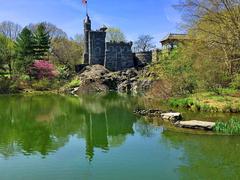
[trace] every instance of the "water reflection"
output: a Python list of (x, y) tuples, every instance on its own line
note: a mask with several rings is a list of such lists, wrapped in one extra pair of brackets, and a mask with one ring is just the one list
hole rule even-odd
[(0, 153), (6, 158), (21, 153), (28, 155), (39, 153), (44, 157), (50, 153), (56, 151), (67, 143), (72, 135), (86, 140), (86, 154), (90, 161), (93, 159), (94, 153), (94, 148), (100, 148), (103, 150), (108, 151), (110, 147), (120, 145), (125, 141), (127, 134), (133, 134), (133, 124), (136, 120), (132, 113), (132, 108), (135, 101), (131, 100), (127, 97), (119, 97), (118, 95), (112, 94), (113, 95), (91, 96), (85, 96), (77, 98), (73, 97), (53, 96), (29, 96), (25, 97), (21, 96), (15, 96), (11, 97), (7, 96), (1, 96), (0, 101)]
[(174, 149), (181, 150), (183, 153), (180, 159), (182, 163), (178, 168), (178, 171), (182, 179), (239, 179), (240, 175), (240, 156), (239, 152), (240, 148), (240, 138), (236, 136), (236, 137), (229, 136), (203, 135), (198, 135), (170, 132), (172, 131), (164, 131), (162, 135), (163, 138), (161, 143), (170, 148), (168, 149)]

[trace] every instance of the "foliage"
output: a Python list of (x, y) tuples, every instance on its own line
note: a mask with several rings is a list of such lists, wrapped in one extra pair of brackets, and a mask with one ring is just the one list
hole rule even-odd
[(44, 59), (48, 57), (49, 53), (50, 45), (51, 41), (49, 33), (46, 30), (46, 28), (44, 24), (39, 24), (37, 27), (36, 32), (34, 34), (35, 45), (34, 48), (34, 58), (37, 59)]
[(36, 79), (52, 79), (56, 77), (58, 73), (57, 72), (53, 64), (52, 65), (49, 61), (43, 60), (37, 60), (30, 66), (29, 70), (29, 74)]
[(80, 79), (76, 77), (76, 78), (73, 79), (68, 85), (69, 88), (72, 88), (79, 87), (81, 83)]
[(24, 28), (20, 34), (16, 41), (16, 46), (15, 46), (17, 58), (16, 59), (15, 67), (18, 72), (22, 72), (27, 73), (27, 70), (29, 67), (33, 62), (35, 53), (34, 52), (35, 43), (34, 39), (33, 34), (28, 28)]
[(152, 50), (154, 47), (155, 49), (155, 44), (154, 46), (153, 41), (154, 38), (152, 36), (148, 35), (141, 35), (137, 38), (139, 39), (134, 43), (134, 51), (140, 52), (144, 52)]
[(9, 93), (11, 84), (11, 81), (7, 78), (0, 78), (0, 91), (1, 95), (3, 93)]
[(3, 94), (14, 93), (18, 91), (18, 89), (15, 82), (14, 81), (10, 79), (5, 77), (1, 77), (0, 80), (0, 94)]
[(5, 36), (4, 36), (0, 34), (0, 69), (2, 69), (6, 74), (7, 72), (7, 71), (5, 67), (7, 64), (8, 68), (9, 74), (12, 75), (12, 65), (14, 54), (14, 42), (10, 39)]
[(235, 89), (240, 90), (240, 74), (236, 74), (233, 79), (231, 83), (230, 82), (231, 87)]
[(232, 135), (239, 135), (240, 133), (240, 120), (236, 118), (233, 118), (228, 121), (226, 122), (217, 122), (215, 126), (214, 127), (214, 131), (221, 133)]
[(50, 58), (54, 63), (66, 66), (71, 70), (74, 71), (75, 69), (75, 65), (80, 64), (81, 64), (82, 60), (83, 50), (83, 43), (81, 43), (73, 41), (63, 38), (57, 38), (59, 39), (54, 39), (52, 42), (52, 55)]
[(57, 68), (58, 74), (58, 78), (61, 80), (66, 80), (70, 78), (72, 74), (71, 70), (65, 65), (59, 65), (55, 68)]
[(230, 112), (235, 113), (240, 112), (240, 105), (239, 100), (238, 93), (236, 90), (228, 89), (220, 89), (219, 88), (218, 93), (212, 92), (200, 93), (196, 93), (187, 97), (183, 98), (173, 98), (169, 100), (169, 104), (174, 107), (181, 107), (186, 108), (193, 111), (197, 111), (218, 112)]
[(32, 83), (32, 87), (34, 90), (41, 91), (46, 91), (52, 89), (54, 85), (54, 84), (53, 82), (55, 81), (50, 81), (49, 79), (40, 79), (42, 80), (33, 81)]
[(172, 89), (172, 95), (183, 95), (190, 94), (201, 91), (211, 91), (218, 94), (219, 89), (233, 87), (231, 88), (240, 89), (239, 70), (240, 46), (239, 42), (240, 32), (240, 19), (238, 18), (240, 15), (240, 3), (234, 0), (225, 1), (225, 0), (214, 1), (210, 0), (183, 0), (179, 6), (186, 17), (186, 28), (189, 38), (186, 42), (179, 43), (177, 47), (166, 56), (160, 55), (160, 61), (150, 66), (149, 70), (151, 75), (150, 78), (157, 80), (167, 81)]
[(126, 40), (126, 38), (124, 34), (121, 30), (122, 29), (111, 27), (107, 29), (107, 33), (106, 40), (108, 42), (114, 41), (112, 42), (125, 42)]
[(194, 61), (187, 57), (182, 53), (183, 49), (179, 47), (179, 49), (174, 50), (170, 55), (163, 58), (158, 62), (150, 66), (149, 71), (152, 75), (153, 79), (162, 80), (164, 80), (168, 82), (172, 88), (172, 94), (175, 95), (181, 95), (191, 93), (193, 93), (197, 85), (196, 83), (197, 81), (196, 76), (197, 75), (193, 73), (193, 67)]
[[(19, 25), (9, 22), (0, 23), (0, 73), (2, 77), (8, 79), (5, 81), (1, 81), (0, 93), (6, 93), (13, 92), (13, 89), (27, 89), (32, 82), (32, 88), (39, 89), (44, 89), (45, 84), (47, 89), (59, 86), (58, 82), (51, 79), (55, 78), (58, 74), (59, 69), (59, 80), (65, 80), (70, 78), (75, 70), (75, 65), (81, 63), (83, 51), (83, 40), (80, 36), (76, 39), (68, 40), (66, 33), (52, 24), (46, 22), (35, 24), (31, 24), (27, 27), (25, 27), (21, 32), (21, 28)], [(41, 59), (51, 59), (51, 61), (45, 61)], [(54, 65), (51, 62), (55, 64), (58, 70), (56, 70)], [(49, 53), (51, 48), (51, 54)], [(64, 81), (58, 81), (62, 83)]]
[(221, 63), (222, 69), (231, 79), (234, 74), (239, 72), (240, 42), (240, 18), (239, 20), (240, 12), (240, 2), (235, 0), (220, 0), (216, 1), (210, 0), (183, 0), (179, 6), (185, 16), (185, 20), (187, 29), (191, 38), (196, 40), (197, 45), (195, 49), (195, 54), (199, 56), (199, 58), (203, 59), (207, 59), (212, 62), (217, 63)]

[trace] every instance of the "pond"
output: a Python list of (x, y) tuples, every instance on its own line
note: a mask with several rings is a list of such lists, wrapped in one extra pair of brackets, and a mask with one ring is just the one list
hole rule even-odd
[(143, 106), (137, 98), (127, 96), (112, 94), (107, 95), (96, 95), (77, 97), (70, 97), (57, 95), (19, 96), (0, 96), (0, 180), (38, 180), (47, 179), (70, 180), (86, 179), (87, 180), (132, 180), (136, 179), (140, 180), (159, 179), (240, 179), (240, 137), (236, 136), (199, 135), (173, 131), (168, 129), (163, 125), (155, 126), (149, 123), (142, 118), (135, 116), (132, 112), (136, 106)]

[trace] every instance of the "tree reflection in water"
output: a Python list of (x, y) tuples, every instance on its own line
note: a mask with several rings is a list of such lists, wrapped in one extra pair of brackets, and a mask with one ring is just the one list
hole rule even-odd
[(230, 179), (239, 179), (240, 173), (240, 165), (239, 167), (240, 159), (240, 153), (239, 155), (240, 144), (239, 137), (226, 136), (212, 135), (197, 135), (184, 133), (180, 133), (168, 131), (164, 131), (162, 135), (163, 135), (163, 139), (161, 143), (169, 147), (169, 149), (175, 149), (182, 150), (183, 154), (181, 158), (182, 164), (178, 167), (178, 171), (182, 179)]
[(78, 98), (74, 97), (68, 97), (53, 95), (29, 96), (1, 96), (0, 107), (0, 153), (6, 158), (21, 153), (28, 155), (39, 153), (44, 157), (56, 151), (68, 143), (70, 137), (75, 135), (79, 138), (84, 138), (86, 142), (86, 154), (90, 161), (93, 159), (94, 153), (94, 148), (100, 148), (107, 151), (113, 146), (121, 145), (124, 141), (126, 135), (134, 133), (133, 128), (133, 123), (137, 120), (132, 113), (132, 108), (135, 100), (127, 97), (121, 97), (111, 93), (110, 95), (84, 96)]

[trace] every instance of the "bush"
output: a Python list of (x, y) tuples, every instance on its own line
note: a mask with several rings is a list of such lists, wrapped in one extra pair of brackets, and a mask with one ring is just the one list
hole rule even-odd
[(81, 82), (78, 78), (76, 78), (72, 80), (68, 85), (69, 88), (73, 88), (78, 87), (80, 86)]
[(196, 74), (194, 72), (193, 67), (194, 61), (188, 57), (184, 56), (182, 51), (183, 51), (182, 47), (177, 48), (173, 51), (167, 56), (162, 57), (160, 61), (151, 65), (149, 69), (149, 71), (151, 75), (153, 80), (162, 80), (166, 81), (170, 84), (172, 93), (173, 96), (180, 95), (184, 95), (193, 93), (197, 86), (196, 78)]
[(39, 91), (43, 91), (51, 89), (53, 85), (53, 81), (49, 81), (48, 79), (41, 79), (43, 80), (33, 81), (32, 86), (33, 89)]
[(4, 77), (5, 78), (0, 78), (0, 94), (5, 94), (14, 93), (18, 92), (18, 88), (17, 83), (16, 83), (12, 80), (8, 78)]
[(230, 84), (232, 88), (239, 90), (240, 90), (240, 74), (236, 74), (234, 78)]
[(58, 78), (62, 80), (66, 80), (70, 78), (72, 73), (71, 74), (71, 70), (69, 69), (70, 68), (64, 65), (60, 65), (62, 66), (58, 66), (57, 69), (59, 73)]
[(0, 93), (2, 94), (9, 93), (10, 88), (11, 84), (11, 81), (7, 78), (1, 78), (0, 81)]
[(236, 118), (233, 118), (228, 121), (226, 122), (217, 122), (214, 128), (214, 131), (217, 132), (226, 134), (235, 135), (239, 135), (240, 133), (240, 120)]
[(29, 73), (31, 77), (35, 77), (34, 78), (39, 80), (46, 79), (51, 79), (55, 78), (58, 74), (58, 73), (55, 68), (54, 65), (47, 61), (43, 60), (36, 60), (29, 69)]

